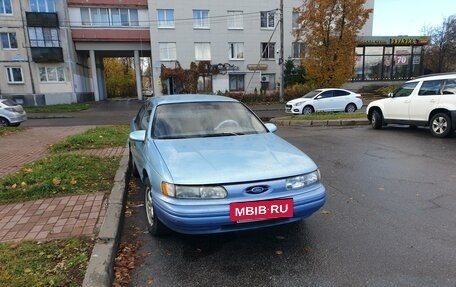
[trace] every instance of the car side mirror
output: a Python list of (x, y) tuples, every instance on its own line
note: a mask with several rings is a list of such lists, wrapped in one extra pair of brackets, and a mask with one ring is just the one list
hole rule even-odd
[(144, 130), (138, 130), (130, 133), (129, 138), (131, 140), (137, 142), (144, 142), (146, 138), (146, 131)]
[(389, 94), (388, 92), (388, 97), (391, 97), (391, 99), (394, 95), (391, 91)]
[(277, 132), (277, 126), (275, 124), (271, 123), (265, 123), (265, 125), (269, 132), (274, 133), (276, 130)]

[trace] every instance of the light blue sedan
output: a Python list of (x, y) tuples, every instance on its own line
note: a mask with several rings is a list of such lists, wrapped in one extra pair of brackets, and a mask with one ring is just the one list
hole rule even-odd
[(145, 206), (148, 228), (153, 235), (160, 235), (170, 230), (187, 234), (202, 234), (234, 231), (265, 227), (298, 221), (311, 215), (324, 205), (326, 197), (325, 189), (320, 180), (320, 173), (315, 163), (304, 153), (275, 134), (277, 127), (270, 123), (264, 124), (251, 110), (241, 103), (231, 98), (212, 95), (174, 95), (154, 97), (147, 100), (131, 123), (130, 144), (130, 166), (135, 174), (139, 176), (146, 187), (145, 192)]

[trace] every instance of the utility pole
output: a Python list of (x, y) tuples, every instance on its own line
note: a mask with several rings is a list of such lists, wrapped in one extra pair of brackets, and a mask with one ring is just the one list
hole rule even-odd
[(279, 100), (281, 103), (284, 102), (284, 29), (283, 4), (283, 0), (280, 0), (280, 51), (279, 55), (280, 75), (280, 83), (279, 96)]

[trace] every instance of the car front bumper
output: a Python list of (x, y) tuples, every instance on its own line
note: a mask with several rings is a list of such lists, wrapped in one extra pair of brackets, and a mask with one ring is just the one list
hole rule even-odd
[[(262, 220), (258, 221), (243, 222), (241, 223), (230, 221), (230, 203), (213, 204), (206, 206), (200, 206), (196, 205), (183, 207), (183, 205), (179, 206), (163, 201), (154, 201), (154, 211), (157, 217), (168, 227), (172, 230), (180, 233), (189, 234), (202, 234), (219, 233), (237, 231), (267, 227), (294, 222), (305, 218), (311, 215), (323, 206), (326, 200), (326, 194), (324, 186), (320, 183), (315, 185), (312, 189), (305, 192), (298, 193), (292, 196), (284, 196), (283, 198), (293, 198), (293, 217)], [(277, 196), (269, 199), (280, 199)]]
[(8, 119), (11, 124), (18, 123), (20, 123), (27, 120), (27, 116), (26, 113), (20, 114), (15, 113), (10, 115), (9, 115)]

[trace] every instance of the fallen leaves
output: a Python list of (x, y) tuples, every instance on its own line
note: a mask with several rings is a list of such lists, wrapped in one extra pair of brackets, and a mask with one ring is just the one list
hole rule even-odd
[(124, 242), (120, 244), (117, 256), (115, 260), (115, 265), (114, 269), (115, 275), (115, 283), (112, 285), (115, 287), (128, 286), (130, 282), (130, 271), (135, 268), (138, 262), (140, 257), (137, 253), (139, 247), (139, 243), (130, 243)]

